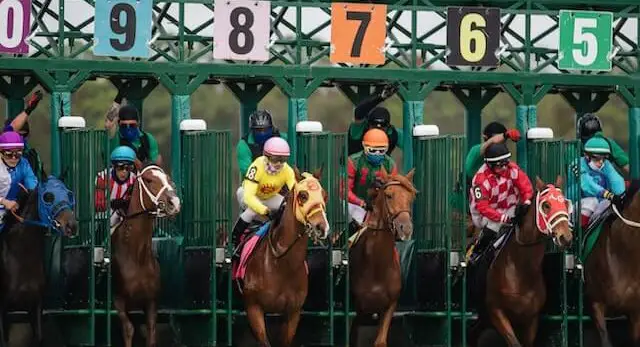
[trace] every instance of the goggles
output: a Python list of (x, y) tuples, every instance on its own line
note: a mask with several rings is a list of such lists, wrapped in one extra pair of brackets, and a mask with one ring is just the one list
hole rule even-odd
[(14, 158), (16, 159), (22, 157), (23, 153), (23, 151), (21, 150), (15, 150), (11, 151), (7, 150), (4, 150), (0, 152), (2, 155), (3, 156), (7, 158)]

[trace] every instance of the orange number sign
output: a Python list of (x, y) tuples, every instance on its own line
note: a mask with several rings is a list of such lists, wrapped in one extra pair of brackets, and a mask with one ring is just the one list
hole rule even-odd
[(333, 63), (376, 64), (384, 64), (385, 60), (384, 48), (386, 36), (386, 21), (387, 5), (382, 5), (343, 3), (333, 3), (331, 11), (331, 42), (332, 48), (329, 60)]

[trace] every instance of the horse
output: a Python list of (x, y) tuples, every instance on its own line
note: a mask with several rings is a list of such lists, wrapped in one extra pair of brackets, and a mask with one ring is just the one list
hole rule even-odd
[(243, 281), (242, 294), (250, 327), (260, 346), (271, 346), (267, 338), (264, 316), (265, 313), (282, 313), (285, 319), (282, 328), (282, 346), (291, 346), (300, 318), (302, 308), (308, 292), (308, 271), (305, 264), (309, 236), (315, 239), (327, 239), (330, 229), (326, 214), (326, 206), (327, 194), (320, 184), (322, 168), (312, 174), (306, 173), (301, 174), (294, 168), (297, 183), (287, 194), (282, 215), (279, 219), (272, 221), (268, 232), (259, 242), (246, 260), (246, 271)]
[(117, 225), (111, 236), (114, 288), (114, 304), (122, 325), (122, 331), (125, 347), (131, 347), (134, 333), (134, 327), (128, 315), (129, 310), (136, 308), (142, 308), (146, 315), (147, 333), (147, 346), (151, 347), (156, 346), (157, 298), (160, 288), (160, 274), (159, 265), (152, 249), (152, 239), (154, 219), (158, 217), (174, 216), (180, 212), (180, 200), (176, 194), (175, 185), (160, 167), (151, 163), (146, 163), (140, 170), (132, 187), (130, 203), (121, 223)]
[[(565, 198), (561, 190), (562, 178), (558, 175), (555, 184), (545, 184), (540, 178), (536, 177), (535, 205), (528, 207), (522, 219), (512, 232), (508, 233), (504, 244), (493, 259), (487, 258), (485, 262), (493, 260), (486, 273), (481, 271), (475, 277), (482, 278), (479, 282), (480, 294), (484, 290), (486, 295), (480, 295), (484, 300), (484, 306), (480, 302), (479, 321), (488, 317), (494, 327), (510, 347), (522, 346), (533, 347), (539, 323), (539, 315), (546, 301), (546, 292), (542, 269), (542, 265), (547, 237), (551, 237), (556, 245), (562, 249), (569, 247), (572, 241), (572, 232), (569, 226), (569, 212), (572, 203)], [(520, 329), (520, 340), (515, 331)]]
[(584, 264), (585, 291), (591, 308), (591, 316), (599, 333), (602, 347), (612, 347), (606, 325), (605, 316), (612, 313), (626, 315), (630, 322), (631, 338), (635, 346), (640, 346), (640, 270), (637, 265), (640, 259), (637, 246), (640, 242), (640, 224), (638, 216), (640, 215), (640, 198), (638, 192), (640, 185), (640, 181), (634, 179), (626, 192), (623, 206), (612, 206), (613, 213), (604, 223), (600, 234)]
[(45, 263), (44, 261), (46, 232), (50, 229), (57, 233), (69, 237), (77, 234), (77, 221), (74, 214), (75, 199), (73, 193), (68, 190), (62, 181), (52, 175), (41, 181), (33, 191), (22, 190), (17, 201), (19, 205), (17, 212), (7, 211), (4, 218), (5, 224), (0, 239), (0, 346), (5, 346), (9, 336), (7, 313), (13, 310), (23, 310), (28, 312), (31, 325), (36, 344), (40, 346), (43, 342), (42, 323), (43, 298), (46, 285)]
[(380, 316), (377, 335), (374, 343), (375, 347), (387, 346), (387, 338), (392, 317), (397, 305), (401, 290), (401, 273), (399, 256), (395, 247), (395, 238), (405, 241), (410, 239), (413, 231), (412, 208), (417, 192), (412, 182), (415, 170), (413, 168), (406, 176), (398, 175), (389, 175), (383, 167), (381, 178), (381, 187), (370, 190), (373, 203), (373, 211), (368, 214), (364, 223), (364, 227), (358, 231), (349, 251), (350, 281), (357, 316), (352, 324), (355, 325), (367, 315), (376, 314)]

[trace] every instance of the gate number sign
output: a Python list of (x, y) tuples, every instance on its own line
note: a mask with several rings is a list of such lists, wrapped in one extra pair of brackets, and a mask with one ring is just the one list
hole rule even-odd
[(31, 0), (0, 0), (0, 53), (21, 54), (28, 53), (29, 49), (26, 39), (29, 35), (30, 28)]
[(612, 62), (609, 54), (612, 48), (613, 22), (613, 14), (609, 12), (581, 11), (571, 11), (561, 10), (559, 17), (559, 29), (560, 33), (558, 66), (560, 69), (577, 70), (611, 71), (612, 67)]
[(331, 11), (331, 47), (330, 62), (335, 63), (372, 64), (380, 65), (385, 63), (385, 53), (383, 49), (385, 45), (386, 33), (386, 23), (387, 5), (381, 5), (343, 3), (333, 3)]
[(267, 1), (229, 0), (216, 0), (214, 15), (214, 59), (223, 59), (267, 61), (269, 57), (270, 19), (271, 3)]
[(95, 18), (96, 22), (95, 33), (96, 44), (94, 50), (94, 55), (99, 56), (109, 56), (138, 57), (145, 58), (149, 57), (149, 50), (148, 43), (151, 39), (152, 15), (152, 0), (103, 0), (96, 1), (95, 10)]
[(460, 7), (447, 7), (447, 47), (450, 51), (446, 59), (447, 65), (454, 66), (498, 66), (499, 60), (495, 53), (499, 47), (500, 39), (500, 8)]

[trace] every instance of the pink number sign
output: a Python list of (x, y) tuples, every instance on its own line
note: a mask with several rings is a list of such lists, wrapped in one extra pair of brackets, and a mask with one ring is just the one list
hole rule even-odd
[(0, 53), (23, 54), (29, 52), (29, 47), (26, 41), (30, 30), (30, 16), (31, 0), (0, 0)]
[(265, 61), (269, 59), (270, 15), (271, 5), (269, 1), (225, 0), (216, 0), (214, 15), (214, 48), (213, 53), (215, 59), (244, 60)]

